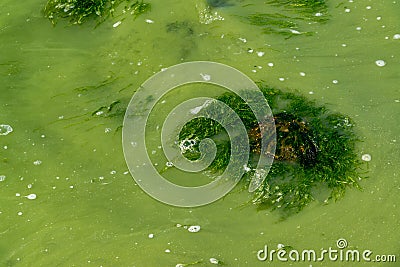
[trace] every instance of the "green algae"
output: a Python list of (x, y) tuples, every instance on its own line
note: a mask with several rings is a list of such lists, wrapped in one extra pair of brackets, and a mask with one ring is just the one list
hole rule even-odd
[(98, 20), (100, 23), (104, 21), (109, 17), (114, 15), (115, 10), (123, 3), (126, 3), (122, 13), (129, 13), (135, 17), (150, 10), (150, 4), (142, 1), (120, 0), (48, 0), (48, 1), (44, 9), (45, 18), (46, 17), (55, 25), (60, 18), (69, 20), (70, 24), (81, 24), (88, 20), (93, 19)]
[(264, 3), (275, 8), (277, 12), (258, 12), (247, 15), (245, 18), (251, 25), (255, 25), (261, 27), (264, 34), (278, 34), (290, 37), (296, 35), (306, 34), (307, 35), (312, 35), (312, 32), (308, 30), (307, 24), (320, 23), (325, 23), (328, 19), (327, 13), (328, 9), (325, 1), (321, 0), (308, 1), (308, 0), (294, 0), (289, 1), (269, 1)]
[[(326, 186), (330, 192), (324, 201), (337, 200), (344, 196), (346, 189), (350, 187), (360, 188), (358, 181), (360, 180), (360, 161), (357, 155), (356, 146), (358, 139), (354, 129), (354, 122), (348, 117), (342, 114), (329, 111), (325, 106), (319, 105), (296, 93), (285, 92), (265, 86), (260, 87), (272, 110), (275, 120), (277, 147), (275, 154), (275, 160), (264, 183), (254, 192), (253, 202), (260, 208), (280, 209), (285, 214), (297, 213), (315, 199), (313, 190), (322, 185)], [(179, 140), (196, 140), (197, 145), (203, 138), (213, 138), (218, 148), (215, 160), (207, 169), (213, 173), (219, 173), (228, 165), (230, 158), (230, 141), (220, 137), (224, 130), (220, 124), (210, 119), (196, 118), (185, 125), (179, 135)], [(231, 93), (226, 93), (217, 99), (228, 105), (239, 115), (249, 133), (253, 130), (257, 131), (258, 123), (251, 110), (241, 98)], [(247, 185), (255, 174), (256, 163), (260, 152), (256, 150), (260, 145), (261, 139), (253, 138), (249, 135), (251, 154), (247, 167), (251, 170), (244, 175)], [(191, 160), (196, 160), (201, 156), (196, 144), (191, 151), (185, 151), (184, 156)]]

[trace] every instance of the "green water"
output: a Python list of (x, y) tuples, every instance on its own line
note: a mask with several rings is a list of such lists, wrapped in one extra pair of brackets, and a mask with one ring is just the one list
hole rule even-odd
[[(82, 26), (68, 26), (61, 21), (55, 28), (40, 12), (47, 1), (17, 1), (3, 0), (0, 5), (0, 124), (12, 125), (14, 132), (0, 138), (0, 174), (6, 177), (0, 184), (0, 266), (173, 266), (198, 262), (197, 266), (213, 266), (208, 259), (215, 258), (230, 266), (398, 266), (400, 254), (400, 193), (399, 162), (400, 70), (399, 51), (400, 41), (393, 36), (400, 33), (400, 4), (395, 1), (328, 1), (326, 23), (302, 22), (300, 30), (314, 33), (289, 36), (262, 33), (260, 26), (250, 24), (243, 17), (256, 12), (266, 13), (289, 12), (261, 1), (229, 1), (234, 5), (215, 9), (223, 19), (204, 25), (198, 15), (202, 1), (151, 1), (152, 10), (134, 20), (130, 16), (112, 18), (96, 28), (90, 22)], [(224, 198), (210, 205), (193, 209), (171, 207), (152, 199), (135, 184), (127, 169), (121, 146), (121, 128), (124, 110), (133, 94), (144, 81), (164, 67), (192, 60), (209, 60), (231, 65), (255, 80), (283, 89), (295, 89), (331, 109), (348, 115), (355, 120), (360, 137), (359, 156), (368, 153), (373, 159), (365, 165), (367, 179), (360, 182), (364, 190), (348, 189), (343, 200), (325, 205), (317, 200), (301, 212), (281, 222), (278, 213), (267, 210), (258, 211), (254, 205), (242, 205), (252, 196), (239, 186)], [(398, 263), (346, 263), (337, 261), (309, 262), (262, 262), (257, 259), (257, 251), (268, 245), (271, 249), (283, 244), (299, 250), (307, 249), (336, 248), (338, 238), (346, 238), (350, 248), (396, 255)], [(121, 101), (110, 111), (97, 116), (91, 114), (103, 106), (108, 107), (115, 101)], [(201, 225), (199, 233), (189, 233), (185, 225)], [(179, 22), (177, 30), (168, 30), (172, 22)], [(385, 60), (386, 66), (377, 67), (375, 60)], [(33, 193), (38, 197), (33, 200), (24, 197)], [(120, 20), (122, 25), (114, 28), (113, 24)]]

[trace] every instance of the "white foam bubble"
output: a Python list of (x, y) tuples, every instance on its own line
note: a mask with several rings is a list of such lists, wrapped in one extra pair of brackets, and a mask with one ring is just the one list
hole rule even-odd
[(26, 196), (26, 198), (28, 198), (30, 200), (35, 200), (37, 197), (37, 195), (33, 193)]
[(201, 227), (198, 225), (192, 225), (194, 226), (190, 226), (188, 229), (189, 232), (195, 233), (200, 231)]
[(370, 154), (363, 154), (361, 158), (362, 160), (367, 162), (371, 161), (372, 158)]
[(8, 135), (9, 133), (13, 132), (13, 128), (10, 125), (2, 124), (0, 126), (0, 135)]
[(375, 63), (378, 67), (382, 67), (386, 65), (386, 62), (383, 60), (376, 60)]

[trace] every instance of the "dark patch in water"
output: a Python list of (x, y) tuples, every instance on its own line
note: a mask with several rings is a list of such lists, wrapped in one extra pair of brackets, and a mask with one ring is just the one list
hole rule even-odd
[(233, 6), (233, 4), (229, 2), (231, 1), (229, 0), (207, 0), (208, 5), (213, 8), (218, 7), (222, 7)]

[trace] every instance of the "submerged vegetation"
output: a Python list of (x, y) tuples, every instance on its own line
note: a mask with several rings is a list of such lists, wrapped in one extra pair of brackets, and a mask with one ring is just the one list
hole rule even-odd
[(308, 23), (320, 23), (324, 22), (328, 19), (326, 15), (327, 11), (327, 6), (324, 0), (294, 0), (280, 1), (274, 0), (272, 1), (267, 1), (266, 4), (273, 6), (277, 8), (277, 12), (263, 13), (259, 12), (248, 15), (246, 18), (251, 24), (262, 27), (262, 32), (268, 34), (275, 33), (289, 36), (304, 34), (310, 35), (312, 33), (304, 30), (303, 24)]
[[(337, 200), (343, 196), (347, 187), (353, 187), (360, 188), (358, 182), (360, 178), (359, 171), (360, 160), (358, 158), (355, 147), (357, 139), (353, 129), (354, 125), (350, 118), (341, 114), (332, 112), (303, 97), (293, 93), (289, 93), (267, 87), (262, 87), (262, 91), (270, 106), (274, 115), (276, 134), (276, 150), (273, 163), (267, 177), (263, 183), (255, 192), (253, 202), (263, 208), (281, 209), (285, 214), (297, 212), (318, 197), (313, 191), (327, 191), (323, 197), (326, 203), (329, 199)], [(179, 135), (179, 141), (191, 148), (183, 152), (188, 159), (195, 160), (201, 156), (198, 145), (199, 141), (205, 138), (211, 138), (216, 142), (218, 151), (214, 161), (207, 170), (217, 173), (225, 169), (230, 159), (230, 143), (227, 138), (223, 138), (224, 130), (220, 124), (210, 119), (196, 118), (185, 125)], [(249, 106), (237, 95), (231, 93), (227, 93), (217, 98), (231, 107), (241, 118), (248, 132), (251, 153), (245, 176), (248, 183), (255, 174), (256, 163), (260, 154), (261, 138), (265, 138), (266, 131), (258, 123)], [(212, 104), (206, 107), (204, 112), (208, 112), (213, 109)]]
[(150, 4), (142, 1), (120, 0), (48, 0), (48, 1), (44, 9), (45, 16), (55, 25), (58, 19), (63, 18), (68, 19), (71, 24), (81, 24), (89, 19), (96, 19), (102, 22), (110, 16), (114, 15), (115, 10), (121, 3), (126, 3), (122, 13), (128, 13), (136, 17), (141, 14), (148, 11), (150, 8)]

